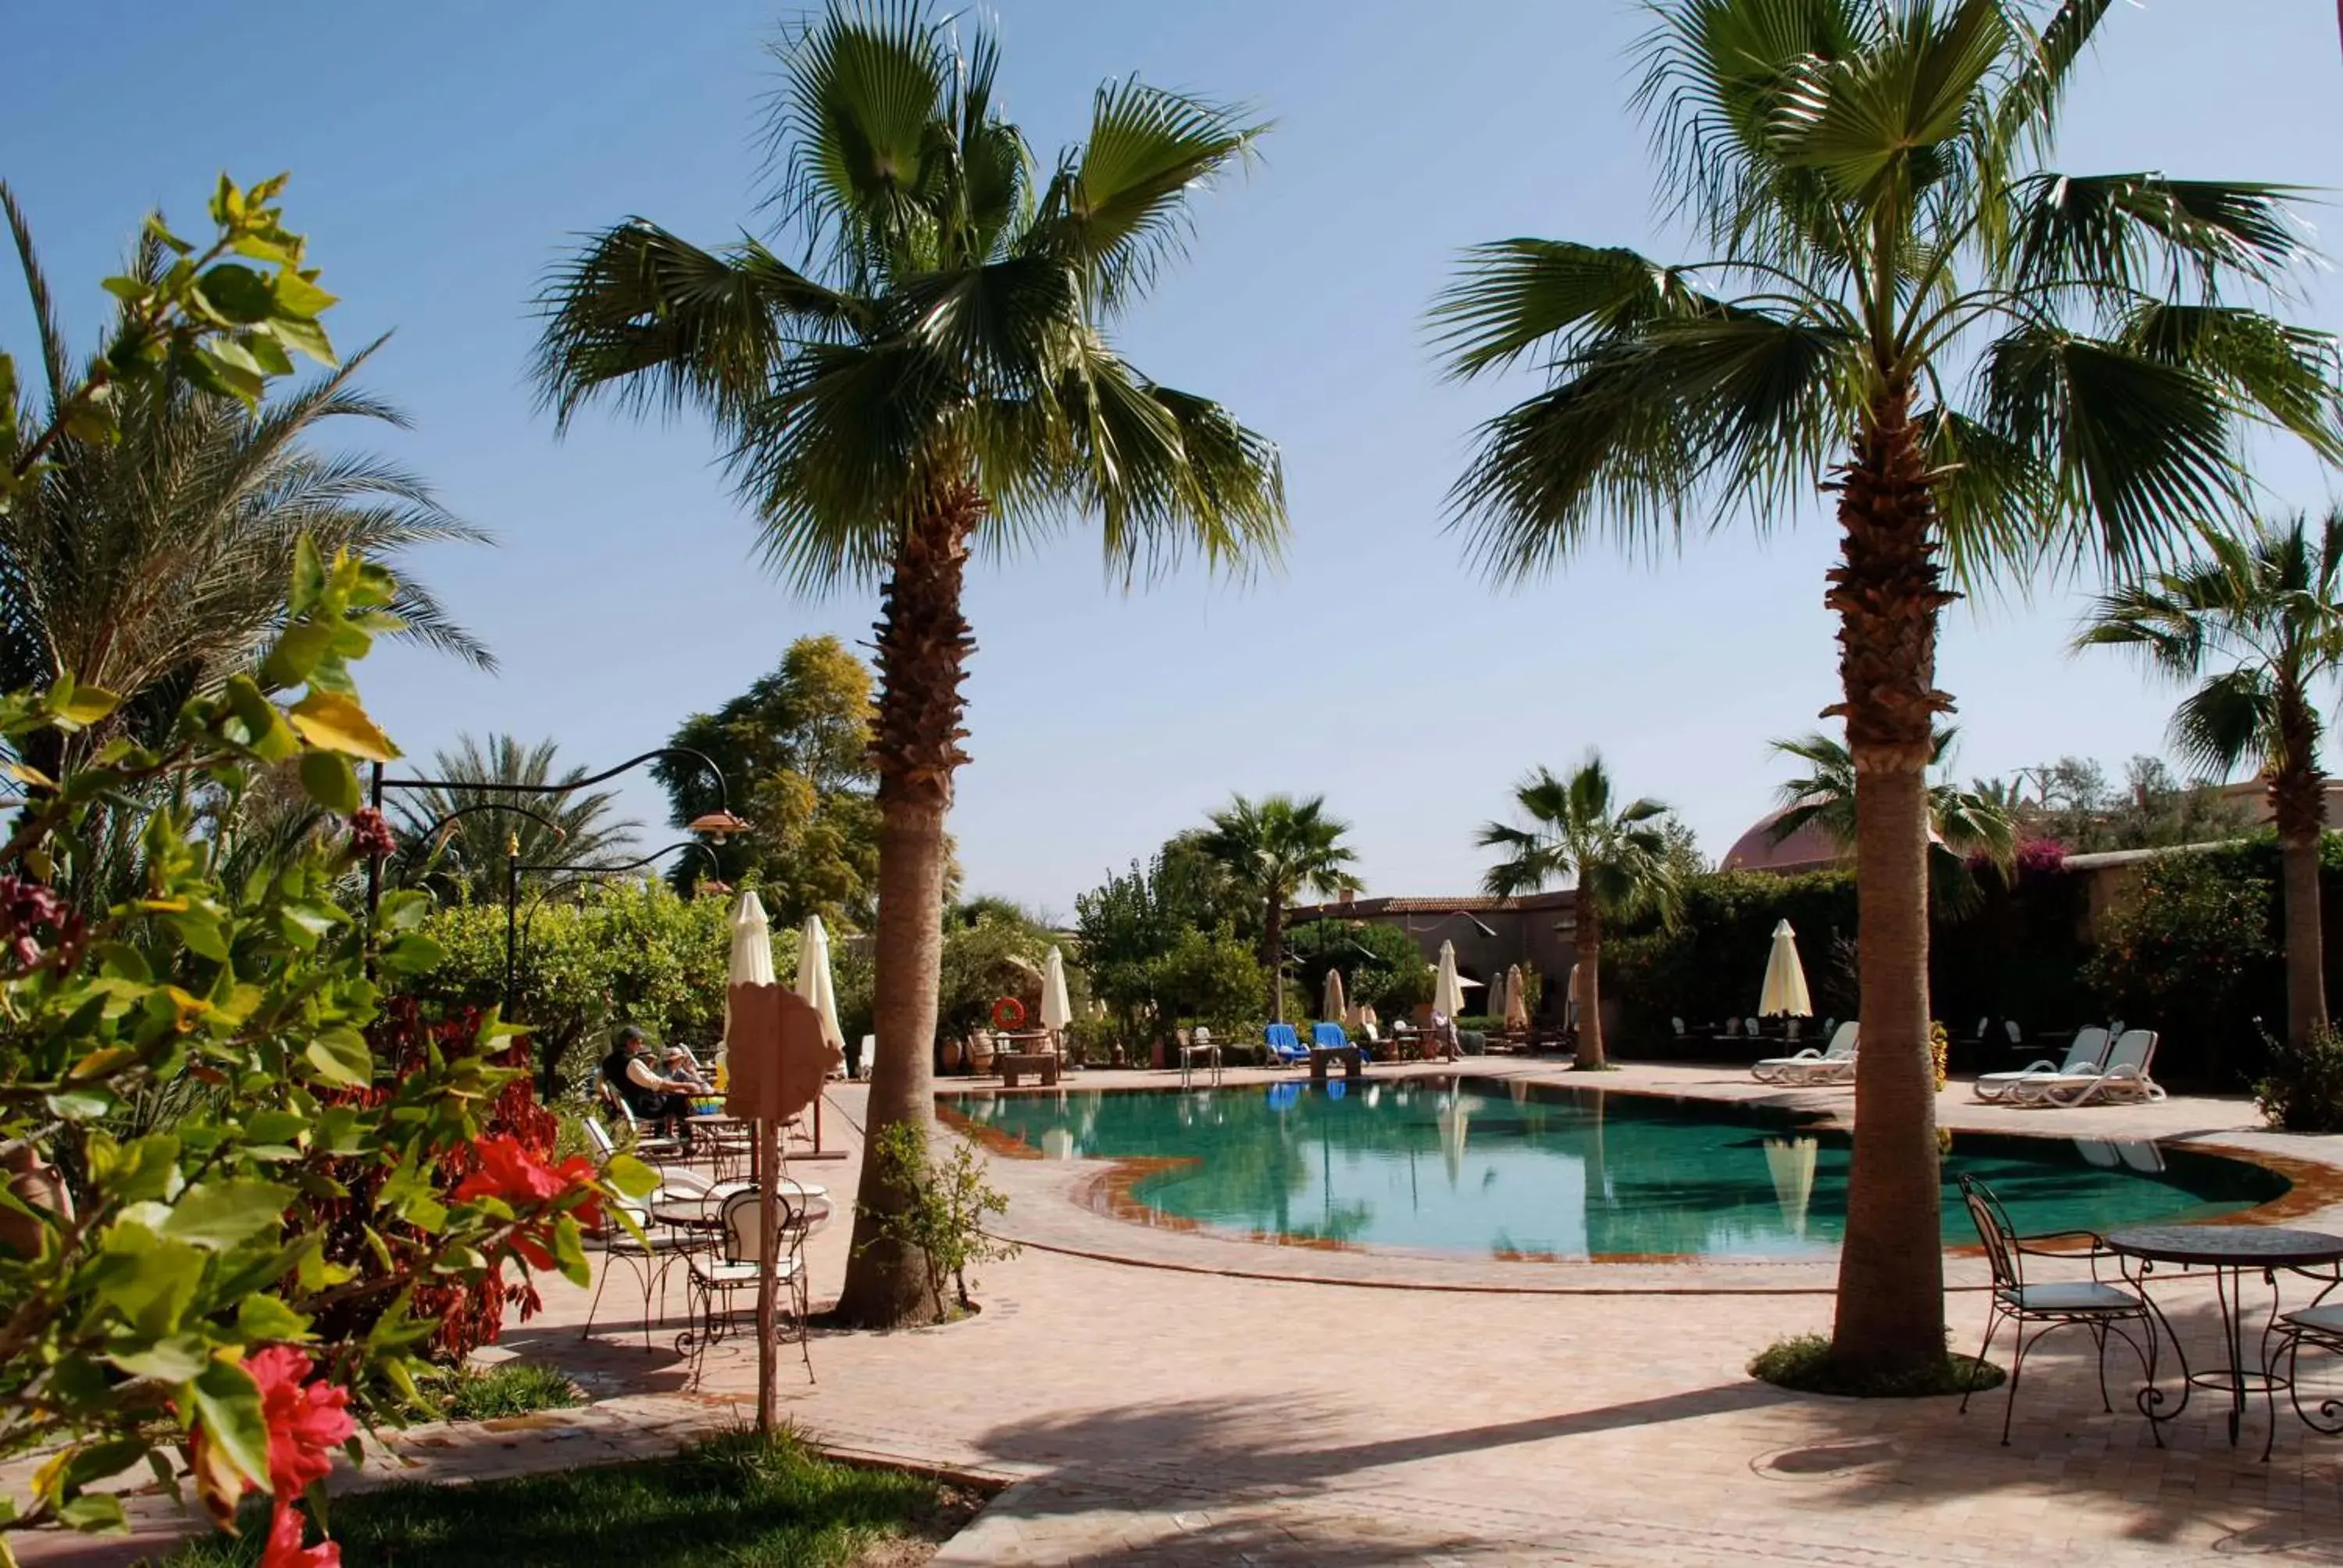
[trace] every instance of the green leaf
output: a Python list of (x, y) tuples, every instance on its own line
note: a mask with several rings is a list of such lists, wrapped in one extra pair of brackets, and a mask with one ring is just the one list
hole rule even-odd
[(217, 962), (228, 961), (230, 952), (216, 919), (207, 912), (193, 910), (164, 915), (163, 921), (187, 949), (200, 956)]
[(326, 568), (313, 538), (305, 532), (297, 542), (292, 582), (288, 597), (288, 610), (295, 617), (306, 616), (314, 608), (324, 593), (327, 586)]
[(277, 1229), (294, 1195), (289, 1186), (254, 1178), (223, 1178), (200, 1182), (187, 1188), (172, 1206), (163, 1231), (171, 1238), (213, 1251), (226, 1251)]
[(106, 1352), (105, 1360), (130, 1375), (181, 1382), (198, 1375), (211, 1358), (211, 1342), (200, 1333), (186, 1332), (168, 1335), (132, 1348)]
[(310, 1318), (292, 1309), (276, 1296), (262, 1292), (246, 1295), (237, 1307), (237, 1329), (249, 1341), (256, 1342), (295, 1341), (307, 1336)]
[(122, 700), (116, 694), (95, 686), (75, 685), (61, 677), (56, 686), (65, 689), (62, 696), (53, 695), (51, 711), (57, 728), (71, 732), (77, 732), (101, 721), (112, 714)]
[[(229, 678), (223, 694), (233, 714), (244, 725), (246, 738), (244, 742), (262, 761), (280, 762), (297, 753), (300, 742), (276, 705), (268, 700), (250, 677), (240, 674)], [(280, 684), (298, 684), (298, 679)]]
[(447, 955), (441, 944), (430, 938), (417, 934), (405, 934), (383, 948), (378, 954), (378, 960), (387, 971), (408, 974), (426, 973), (439, 965)]
[(287, 271), (277, 275), (274, 283), (275, 314), (278, 318), (289, 317), (305, 321), (310, 320), (337, 302), (337, 298), (297, 273)]
[[(95, 1298), (146, 1334), (157, 1336), (176, 1332), (202, 1280), (203, 1252), (187, 1243), (161, 1237), (146, 1223), (126, 1218), (107, 1229), (97, 1257), (89, 1265), (84, 1279)], [(156, 1211), (159, 1206), (148, 1203), (142, 1208)]]
[(271, 325), (274, 334), (280, 342), (319, 363), (331, 367), (337, 363), (337, 358), (325, 330), (314, 322), (281, 318)]
[(356, 700), (340, 693), (313, 689), (289, 712), (292, 724), (312, 746), (370, 760), (387, 762), (401, 754)]
[(574, 1284), (585, 1286), (591, 1283), (591, 1270), (583, 1247), (581, 1230), (574, 1217), (566, 1213), (558, 1218), (554, 1230), (554, 1254), (561, 1275)]
[(241, 326), (267, 320), (276, 312), (277, 297), (266, 275), (236, 262), (221, 262), (205, 271), (198, 286), (206, 302), (225, 319)]
[(604, 1180), (625, 1196), (639, 1198), (646, 1196), (659, 1185), (659, 1175), (649, 1166), (632, 1155), (619, 1153), (612, 1156), (604, 1169)]
[(300, 771), (303, 786), (313, 799), (327, 809), (346, 816), (357, 810), (361, 802), (358, 785), (353, 768), (346, 758), (332, 751), (309, 751), (301, 758)]
[(340, 1026), (319, 1032), (304, 1050), (304, 1056), (327, 1081), (347, 1086), (365, 1086), (372, 1081), (373, 1060), (365, 1039), (357, 1030)]
[(237, 1471), (257, 1486), (268, 1486), (268, 1438), (259, 1392), (252, 1378), (241, 1367), (216, 1360), (186, 1385), (183, 1407), (190, 1410), (206, 1435)]
[(99, 1120), (112, 1111), (116, 1097), (101, 1090), (85, 1089), (64, 1091), (45, 1095), (43, 1101), (51, 1113), (68, 1121), (81, 1122)]
[(304, 621), (293, 625), (285, 631), (261, 667), (260, 677), (270, 689), (281, 689), (306, 683), (332, 646), (333, 628), (322, 622)]
[(68, 1528), (84, 1533), (127, 1533), (126, 1518), (120, 1499), (112, 1493), (88, 1493), (59, 1506), (55, 1512), (57, 1520)]

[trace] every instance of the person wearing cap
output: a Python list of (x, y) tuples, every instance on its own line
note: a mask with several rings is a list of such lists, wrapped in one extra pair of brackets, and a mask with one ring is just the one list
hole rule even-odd
[(626, 1025), (617, 1031), (612, 1049), (602, 1062), (602, 1073), (639, 1122), (679, 1141), (684, 1134), (691, 1109), (689, 1097), (698, 1086), (695, 1080), (663, 1072), (654, 1059), (649, 1040), (640, 1028)]

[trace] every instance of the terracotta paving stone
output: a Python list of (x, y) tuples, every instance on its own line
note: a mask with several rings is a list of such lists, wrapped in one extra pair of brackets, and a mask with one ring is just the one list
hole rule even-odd
[[(1022, 1257), (982, 1271), (982, 1314), (960, 1325), (889, 1335), (817, 1334), (811, 1383), (791, 1349), (781, 1363), (789, 1418), (834, 1452), (1012, 1483), (935, 1561), (939, 1563), (1199, 1563), (1982, 1564), (2059, 1559), (2114, 1565), (2224, 1561), (2237, 1555), (2343, 1563), (2343, 1442), (2310, 1434), (2283, 1409), (2274, 1460), (2259, 1462), (2259, 1402), (2236, 1451), (2203, 1392), (2157, 1447), (2111, 1361), (2117, 1412), (2103, 1412), (2084, 1335), (2055, 1335), (2029, 1358), (2009, 1448), (1998, 1443), (2004, 1392), (1980, 1393), (1965, 1418), (1952, 1401), (1861, 1402), (1793, 1395), (1749, 1380), (1743, 1363), (1775, 1336), (1827, 1328), (1833, 1273), (1828, 1264), (1539, 1264), (1303, 1251), (1132, 1225), (1074, 1201), (1100, 1169), (1091, 1162), (995, 1159), (992, 1178), (1013, 1200), (1003, 1231), (1028, 1244)], [(509, 1329), (498, 1352), (558, 1362), (606, 1399), (592, 1408), (492, 1432), (437, 1427), (400, 1434), (344, 1488), (397, 1476), (476, 1478), (653, 1452), (742, 1419), (754, 1359), (745, 1337), (712, 1348), (696, 1396), (666, 1323), (646, 1351), (633, 1302), (606, 1302), (592, 1337), (580, 1338), (585, 1296), (555, 1281), (543, 1316)], [(1956, 1085), (1939, 1107), (1944, 1123), (2089, 1136), (2189, 1138), (2343, 1170), (2328, 1141), (2262, 1133), (2243, 1101), (2178, 1099), (2155, 1106), (2028, 1112), (1966, 1104)], [(1604, 1087), (1848, 1109), (1845, 1091), (1774, 1092), (1717, 1070), (1641, 1067), (1608, 1076)], [(2193, 1356), (2211, 1349), (2211, 1292), (2198, 1280), (2157, 1285)], [(1980, 1263), (1955, 1256), (1947, 1312), (1957, 1346), (1972, 1347), (1983, 1323)], [(809, 1258), (817, 1297), (834, 1293), (846, 1261), (843, 1221), (814, 1239)], [(831, 1140), (853, 1146), (862, 1095), (848, 1085), (831, 1095)], [(859, 1167), (851, 1159), (790, 1168), (848, 1199)], [(50, 1537), (24, 1553), (27, 1562), (125, 1562)], [(1172, 1074), (1083, 1073), (1081, 1085), (1168, 1085)], [(171, 1527), (167, 1503), (140, 1498), (132, 1512), (149, 1531)], [(2324, 1205), (2288, 1221), (2343, 1231), (2343, 1210)], [(1553, 1067), (1503, 1060), (1470, 1068), (1547, 1078)], [(1232, 1071), (1232, 1089), (1267, 1079)]]

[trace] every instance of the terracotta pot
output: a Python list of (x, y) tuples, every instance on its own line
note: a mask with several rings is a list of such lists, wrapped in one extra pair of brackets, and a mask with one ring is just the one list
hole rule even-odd
[(958, 1039), (947, 1038), (941, 1045), (941, 1058), (944, 1068), (949, 1070), (959, 1067), (962, 1059), (962, 1044)]

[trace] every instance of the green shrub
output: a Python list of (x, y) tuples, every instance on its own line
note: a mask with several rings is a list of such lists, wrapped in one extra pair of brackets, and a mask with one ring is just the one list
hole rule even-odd
[(2259, 1031), (2247, 1008), (2278, 970), (2275, 876), (2263, 871), (2250, 845), (2236, 850), (2167, 854), (2142, 864), (2133, 885), (2097, 923), (2097, 945), (2083, 968), (2083, 978), (2109, 1012), (2130, 1026), (2159, 1030), (2167, 1044), (2158, 1051), (2157, 1075), (2237, 1084), (2258, 1077)]
[[(990, 1236), (984, 1227), (987, 1217), (1006, 1213), (1007, 1198), (986, 1182), (983, 1162), (968, 1143), (954, 1140), (950, 1155), (931, 1160), (925, 1131), (914, 1121), (893, 1123), (878, 1135), (871, 1148), (881, 1181), (901, 1197), (899, 1210), (889, 1215), (864, 1209), (862, 1216), (871, 1221), (871, 1240), (889, 1239), (915, 1251), (924, 1262), (932, 1303), (939, 1316), (950, 1316), (954, 1302), (961, 1312), (975, 1310), (967, 1271), (982, 1262), (1013, 1258), (1020, 1249)], [(953, 1301), (947, 1302), (946, 1285), (952, 1287)]]
[(1966, 1355), (1947, 1352), (1941, 1362), (1916, 1374), (1890, 1377), (1850, 1372), (1833, 1360), (1830, 1341), (1823, 1335), (1805, 1335), (1776, 1342), (1753, 1358), (1746, 1369), (1752, 1377), (1799, 1392), (1862, 1398), (1913, 1398), (1956, 1394), (1998, 1386), (2006, 1376), (1997, 1365)]
[(2260, 1110), (2272, 1127), (2291, 1132), (2323, 1133), (2343, 1131), (2343, 1040), (2330, 1025), (2318, 1028), (2301, 1046), (2265, 1034), (2264, 1046), (2267, 1065), (2264, 1076), (2255, 1084), (2254, 1092)]

